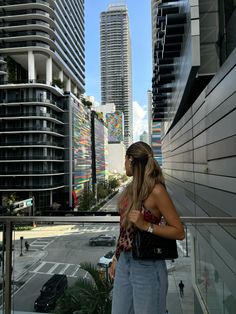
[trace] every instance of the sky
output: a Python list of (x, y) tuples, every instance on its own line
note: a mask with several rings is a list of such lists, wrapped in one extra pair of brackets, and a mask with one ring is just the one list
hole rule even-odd
[(109, 4), (123, 3), (127, 5), (128, 9), (130, 28), (132, 55), (132, 76), (133, 98), (134, 141), (139, 140), (139, 137), (143, 132), (148, 130), (147, 123), (147, 90), (151, 88), (152, 68), (151, 45), (151, 9), (150, 0), (127, 0), (123, 1), (115, 0), (85, 0), (85, 66), (86, 76), (85, 83), (86, 95), (94, 96), (97, 103), (100, 103), (101, 99), (100, 98), (100, 13), (107, 10)]

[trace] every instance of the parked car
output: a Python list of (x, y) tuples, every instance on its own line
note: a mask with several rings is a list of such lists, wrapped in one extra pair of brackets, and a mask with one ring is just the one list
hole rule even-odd
[(89, 241), (89, 245), (94, 246), (101, 245), (105, 245), (110, 246), (115, 245), (116, 241), (116, 237), (113, 235), (107, 235), (101, 234), (103, 235), (100, 235), (96, 237), (92, 237)]
[(67, 276), (65, 275), (59, 274), (55, 274), (45, 283), (40, 291), (40, 296), (36, 299), (34, 303), (34, 307), (35, 311), (40, 312), (48, 312), (54, 309), (56, 305), (56, 302), (63, 293), (67, 288), (68, 287), (68, 283)]
[(112, 258), (115, 252), (116, 251), (109, 251), (109, 252), (104, 255), (105, 256), (100, 257), (99, 262), (98, 261), (97, 266), (104, 268), (109, 267), (110, 267), (112, 262)]

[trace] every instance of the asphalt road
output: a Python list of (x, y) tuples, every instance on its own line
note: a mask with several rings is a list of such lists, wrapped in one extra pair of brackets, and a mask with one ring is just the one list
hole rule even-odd
[(34, 311), (34, 301), (39, 296), (42, 285), (54, 274), (59, 273), (67, 275), (69, 287), (75, 282), (77, 278), (86, 276), (86, 272), (79, 267), (82, 262), (90, 262), (94, 264), (97, 264), (99, 258), (109, 251), (114, 247), (97, 246), (93, 247), (89, 246), (89, 238), (101, 234), (110, 234), (118, 236), (118, 225), (98, 224), (89, 224), (91, 225), (80, 226), (78, 225), (74, 226), (72, 230), (66, 234), (47, 237), (41, 237), (32, 242), (30, 248), (37, 250), (44, 250), (45, 254), (43, 258), (33, 265), (29, 267), (27, 272), (22, 279), (23, 285), (14, 293), (13, 300), (13, 309), (16, 311), (23, 311), (30, 312)]
[(125, 185), (120, 187), (119, 186), (119, 191), (112, 199), (105, 203), (103, 207), (101, 207), (99, 211), (103, 211), (116, 212), (118, 211), (117, 204), (122, 191), (123, 191)]

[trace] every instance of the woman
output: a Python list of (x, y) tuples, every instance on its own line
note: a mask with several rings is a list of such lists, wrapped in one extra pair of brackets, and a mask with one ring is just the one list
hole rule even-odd
[[(120, 233), (115, 254), (109, 272), (110, 277), (114, 279), (114, 283), (112, 305), (112, 314), (166, 314), (166, 296), (168, 284), (166, 264), (164, 260), (136, 260), (132, 258), (132, 243), (134, 227), (151, 232), (156, 235), (172, 239), (182, 240), (184, 237), (184, 229), (174, 206), (166, 190), (164, 180), (161, 169), (153, 157), (153, 152), (150, 146), (143, 142), (136, 142), (127, 149), (125, 161), (125, 167), (127, 176), (132, 176), (133, 180), (126, 188), (122, 194), (119, 204), (120, 218)], [(162, 216), (165, 220), (166, 224), (162, 224)]]

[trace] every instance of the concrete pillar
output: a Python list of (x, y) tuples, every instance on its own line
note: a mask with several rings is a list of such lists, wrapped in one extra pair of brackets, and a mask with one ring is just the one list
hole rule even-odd
[(51, 85), (52, 83), (52, 58), (50, 55), (47, 59), (46, 64), (46, 83), (47, 85)]
[(71, 92), (71, 81), (69, 77), (66, 83), (66, 90), (67, 92)]
[(76, 96), (78, 91), (77, 86), (75, 86), (74, 85), (74, 91), (73, 91)]
[(28, 81), (33, 83), (34, 82), (36, 78), (35, 67), (35, 58), (33, 52), (34, 51), (28, 51)]
[(63, 81), (63, 71), (61, 71), (63, 70), (59, 71), (59, 78), (61, 81), (62, 83)]
[(50, 192), (50, 205), (52, 205), (53, 201), (53, 194), (51, 190)]
[(69, 99), (70, 103), (68, 107), (69, 127), (68, 133), (69, 154), (69, 206), (72, 207), (73, 201), (72, 197), (73, 187), (73, 166), (74, 162), (73, 155), (73, 132), (72, 128), (73, 124), (73, 110), (72, 112), (73, 104), (73, 100), (71, 96)]

